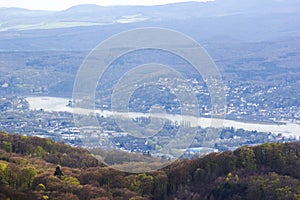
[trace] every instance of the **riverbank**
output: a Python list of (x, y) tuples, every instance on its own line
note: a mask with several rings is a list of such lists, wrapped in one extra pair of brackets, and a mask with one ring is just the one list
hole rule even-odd
[[(292, 123), (282, 123), (274, 124), (246, 122), (242, 122), (234, 120), (228, 120), (205, 118), (204, 117), (198, 118), (189, 116), (185, 116), (164, 114), (154, 114), (153, 117), (160, 118), (164, 117), (172, 121), (179, 121), (183, 119), (191, 123), (191, 126), (200, 126), (204, 128), (212, 126), (216, 128), (227, 127), (232, 127), (236, 129), (242, 129), (250, 131), (256, 131), (269, 133), (269, 132), (277, 134), (281, 133), (284, 137), (300, 137), (300, 125)], [(70, 99), (57, 97), (28, 97), (25, 99), (29, 102), (30, 109), (35, 110), (42, 109), (46, 111), (53, 111), (57, 112), (62, 111), (74, 113), (80, 113), (82, 114), (87, 113), (96, 112), (105, 116), (111, 116), (116, 115), (123, 116), (128, 115), (132, 117), (138, 117), (146, 114), (140, 113), (119, 113), (108, 111), (102, 111), (98, 110), (94, 111), (90, 110), (78, 109), (75, 110), (68, 106)]]

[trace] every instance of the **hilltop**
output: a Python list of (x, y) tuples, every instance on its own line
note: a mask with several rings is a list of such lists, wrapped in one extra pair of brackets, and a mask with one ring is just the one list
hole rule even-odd
[[(300, 143), (268, 143), (253, 147), (242, 147), (232, 152), (214, 153), (201, 158), (190, 160), (178, 160), (171, 165), (161, 170), (145, 174), (131, 174), (117, 171), (103, 165), (86, 150), (72, 147), (46, 139), (8, 134), (1, 131), (0, 136), (0, 199), (67, 199), (71, 200), (106, 199), (171, 199), (175, 198), (182, 199), (300, 199), (300, 193), (300, 158)], [(57, 167), (63, 174), (56, 174)]]
[(156, 6), (115, 6), (105, 7), (94, 5), (83, 5), (75, 6), (63, 11), (43, 11), (29, 10), (17, 8), (0, 8), (0, 50), (3, 51), (68, 51), (91, 50), (102, 41), (113, 35), (123, 31), (135, 28), (154, 27), (170, 28), (184, 33), (192, 37), (199, 42), (220, 42), (224, 43), (233, 42), (248, 42), (275, 41), (284, 39), (299, 38), (299, 20), (298, 20), (300, 13), (298, 0), (286, 0), (284, 1), (272, 0), (261, 1), (245, 0), (241, 3), (236, 0), (217, 0), (212, 2), (193, 2), (179, 3)]

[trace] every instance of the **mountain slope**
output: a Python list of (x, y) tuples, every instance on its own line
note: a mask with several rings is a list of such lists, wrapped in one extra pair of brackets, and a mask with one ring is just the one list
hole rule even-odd
[[(85, 161), (91, 157), (85, 150), (74, 148), (48, 140), (32, 137), (26, 137), (18, 135), (11, 135), (1, 132), (0, 137), (0, 199), (23, 199), (73, 199), (77, 200), (102, 199), (182, 199), (299, 199), (300, 193), (300, 174), (299, 170), (300, 164), (300, 143), (287, 143), (283, 144), (269, 143), (254, 147), (243, 147), (233, 152), (215, 153), (199, 159), (177, 161), (162, 170), (145, 174), (130, 174), (116, 171), (93, 162), (88, 165)], [(76, 162), (64, 162), (68, 157), (72, 159), (78, 158)], [(48, 155), (53, 156), (52, 160), (47, 159)], [(63, 166), (55, 166), (59, 163)]]

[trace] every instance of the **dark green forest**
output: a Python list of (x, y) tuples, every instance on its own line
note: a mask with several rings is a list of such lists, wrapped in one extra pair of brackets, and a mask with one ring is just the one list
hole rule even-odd
[(190, 160), (178, 160), (161, 170), (147, 173), (133, 174), (117, 171), (106, 166), (96, 159), (86, 150), (69, 146), (46, 139), (16, 135), (0, 132), (0, 199), (21, 200), (31, 199), (52, 200), (89, 200), (112, 199), (205, 199), (213, 200), (234, 199), (300, 199), (300, 143), (269, 143), (252, 147), (245, 146), (236, 150), (210, 154), (204, 157)]

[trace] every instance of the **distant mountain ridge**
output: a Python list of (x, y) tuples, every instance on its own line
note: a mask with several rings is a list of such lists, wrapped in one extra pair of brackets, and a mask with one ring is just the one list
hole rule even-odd
[(297, 0), (266, 0), (262, 1), (254, 0), (217, 0), (210, 2), (192, 2), (180, 3), (156, 6), (116, 6), (106, 7), (94, 5), (81, 5), (72, 7), (62, 11), (35, 11), (17, 8), (0, 8), (0, 51), (47, 50), (90, 50), (102, 41), (112, 35), (123, 31), (135, 28), (154, 27), (170, 28), (188, 35), (199, 41), (225, 41), (254, 42), (295, 38), (299, 37), (300, 27), (300, 9), (300, 2)]
[[(105, 25), (118, 23), (122, 23), (122, 19), (130, 16), (132, 20), (127, 23), (132, 23), (138, 21), (160, 21), (173, 19), (178, 20), (182, 20), (194, 18), (210, 18), (250, 14), (283, 13), (287, 12), (292, 13), (300, 11), (300, 3), (295, 0), (285, 0), (281, 1), (277, 0), (269, 0), (261, 1), (245, 0), (241, 1), (233, 0), (219, 0), (211, 2), (195, 2), (179, 3), (155, 6), (112, 6), (106, 7), (90, 4), (80, 5), (61, 11), (48, 11), (30, 10), (18, 8), (0, 8), (0, 31), (19, 30), (50, 29), (55, 28), (96, 25)], [(138, 16), (139, 20), (134, 21), (134, 16)]]

